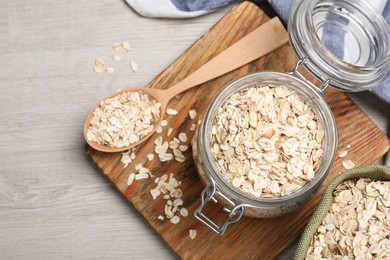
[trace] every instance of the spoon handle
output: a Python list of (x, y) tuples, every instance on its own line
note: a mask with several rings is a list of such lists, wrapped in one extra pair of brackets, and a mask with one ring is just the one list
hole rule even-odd
[(253, 31), (213, 58), (195, 71), (180, 82), (170, 88), (166, 89), (166, 97), (168, 102), (173, 97), (180, 93), (198, 85), (218, 77), (224, 74), (240, 67), (252, 61), (257, 59), (270, 52), (278, 48), (288, 42), (288, 34), (280, 20), (276, 17), (275, 17)]

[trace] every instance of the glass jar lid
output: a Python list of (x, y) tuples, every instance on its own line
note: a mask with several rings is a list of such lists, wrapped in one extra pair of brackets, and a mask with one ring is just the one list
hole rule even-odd
[(295, 0), (289, 20), (288, 27), (290, 42), (297, 56), (308, 70), (317, 78), (322, 81), (328, 81), (333, 87), (348, 91), (361, 91), (374, 88), (384, 82), (390, 76), (390, 29), (384, 18), (379, 14), (364, 0), (347, 1), (343, 0)]

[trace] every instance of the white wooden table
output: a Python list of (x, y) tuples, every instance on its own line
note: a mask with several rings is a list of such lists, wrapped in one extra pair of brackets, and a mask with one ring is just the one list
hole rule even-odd
[[(75, 0), (67, 1), (33, 0), (27, 1), (18, 0), (11, 1), (0, 0), (0, 160), (0, 259), (171, 259), (177, 257), (148, 225), (122, 197), (85, 155), (82, 127), (87, 114), (93, 105), (104, 97), (120, 88), (132, 86), (144, 86), (177, 57), (191, 44), (227, 12), (229, 8), (198, 18), (183, 20), (146, 19), (136, 15), (122, 0), (86, 1)], [(389, 125), (390, 106), (379, 101), (368, 93), (353, 96), (379, 127), (385, 130)], [(126, 40), (133, 46), (130, 53), (121, 52), (122, 61), (116, 63), (111, 59), (114, 52), (111, 47), (113, 42)], [(99, 56), (115, 68), (115, 75), (98, 75), (93, 71), (94, 61)], [(140, 66), (138, 73), (130, 72), (129, 62), (132, 58), (137, 60)], [(286, 259), (290, 258), (294, 249), (294, 244), (279, 257)]]

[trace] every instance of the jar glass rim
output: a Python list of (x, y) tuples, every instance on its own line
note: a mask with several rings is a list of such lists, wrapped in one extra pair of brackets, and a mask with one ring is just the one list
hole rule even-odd
[[(365, 66), (352, 63), (345, 60), (335, 55), (332, 51), (328, 49), (320, 38), (319, 34), (316, 31), (313, 16), (314, 9), (316, 5), (320, 0), (316, 0), (314, 1), (310, 1), (310, 8), (307, 9), (308, 14), (307, 19), (309, 28), (312, 28), (315, 33), (308, 36), (312, 38), (313, 42), (317, 48), (322, 51), (322, 54), (335, 62), (339, 65), (344, 67), (345, 69), (352, 68), (359, 70), (371, 71), (381, 67), (389, 63), (390, 61), (390, 55), (382, 58), (384, 59), (379, 59), (375, 60), (375, 66)], [(382, 16), (375, 15), (371, 8), (369, 8), (369, 3), (365, 3), (364, 1), (360, 3), (367, 12), (371, 12), (370, 17), (375, 19), (373, 23), (379, 24), (383, 24), (388, 27)]]

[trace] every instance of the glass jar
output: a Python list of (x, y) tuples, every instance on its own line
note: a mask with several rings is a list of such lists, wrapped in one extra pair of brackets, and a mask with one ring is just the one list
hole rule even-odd
[[(196, 218), (220, 235), (224, 233), (228, 225), (237, 222), (244, 215), (251, 217), (263, 218), (280, 216), (291, 212), (297, 209), (309, 200), (323, 183), (334, 161), (337, 150), (338, 137), (336, 124), (332, 112), (322, 96), (323, 90), (330, 85), (336, 88), (349, 91), (360, 91), (372, 88), (386, 80), (390, 72), (390, 30), (385, 20), (367, 5), (365, 1), (357, 0), (352, 2), (346, 1), (300, 0), (294, 2), (288, 28), (290, 41), (294, 51), (299, 60), (292, 72), (286, 73), (265, 71), (249, 74), (230, 82), (214, 97), (197, 127), (192, 144), (194, 160), (200, 178), (206, 186), (201, 195), (201, 205), (196, 209), (194, 214)], [(228, 179), (220, 172), (212, 154), (211, 141), (211, 133), (212, 123), (218, 110), (231, 95), (245, 89), (260, 84), (284, 85), (296, 91), (314, 110), (324, 129), (324, 153), (320, 164), (313, 179), (300, 189), (290, 195), (270, 198), (259, 198), (234, 187)], [(228, 214), (226, 221), (219, 226), (202, 212), (204, 206), (211, 201), (220, 203)], [(306, 79), (297, 69), (302, 65), (321, 82), (320, 86), (315, 85)], [(339, 40), (343, 38), (345, 42), (343, 50), (328, 40), (333, 38)]]

